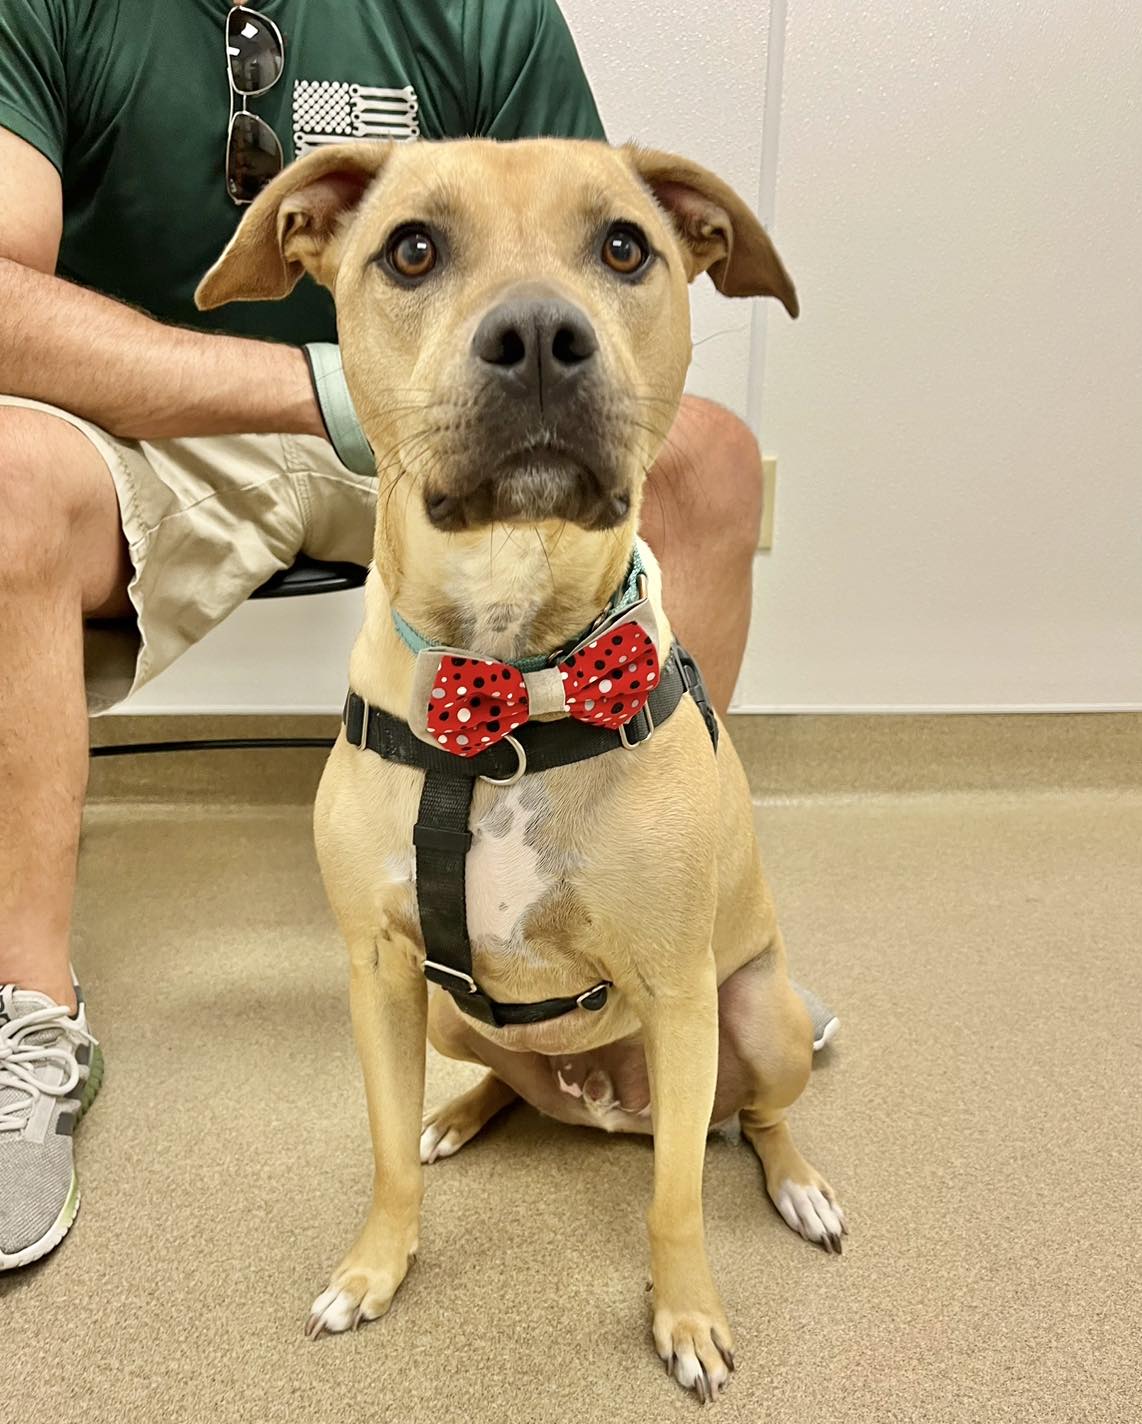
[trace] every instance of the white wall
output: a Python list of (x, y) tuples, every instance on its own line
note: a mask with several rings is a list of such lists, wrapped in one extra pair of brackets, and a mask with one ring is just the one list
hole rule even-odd
[[(1142, 184), (1142, 32), (1133, 0), (1041, 5), (954, 0), (910, 6), (818, 0), (755, 0), (636, 0), (620, 18), (605, 0), (563, 0), (612, 135), (680, 149), (718, 169), (769, 218), (776, 186), (776, 238), (803, 295), (803, 319), (697, 294), (692, 387), (761, 422), (764, 444), (780, 457), (775, 551), (757, 559), (755, 625), (737, 697), (742, 707), (782, 709), (1142, 706)], [(247, 607), (134, 702), (133, 708), (331, 708), (339, 704), (359, 600), (349, 596)]]
[(912, 5), (791, 0), (785, 46), (777, 210), (778, 240), (804, 295), (804, 316), (795, 325), (770, 316), (763, 421), (764, 441), (780, 455), (776, 550), (762, 561), (751, 650), (738, 690), (740, 702), (769, 708), (1142, 706), (1142, 18), (1136, 1), (957, 0)]

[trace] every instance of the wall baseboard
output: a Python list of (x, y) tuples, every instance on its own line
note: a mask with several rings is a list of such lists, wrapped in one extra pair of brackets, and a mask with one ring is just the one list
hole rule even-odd
[[(851, 705), (817, 704), (733, 704), (730, 716), (927, 716), (1140, 713), (1142, 703), (1115, 703), (1008, 704), (855, 704)], [(291, 717), (336, 717), (341, 707), (325, 703), (292, 705), (280, 707), (257, 704), (237, 703), (230, 705), (173, 704), (164, 706), (160, 713), (146, 707), (122, 706), (103, 716), (130, 719), (233, 717), (286, 718)]]
[(728, 725), (756, 795), (763, 797), (1001, 791), (1142, 790), (1142, 714), (1135, 712), (1036, 714), (734, 716)]
[(1142, 713), (1142, 703), (1124, 702), (1120, 703), (998, 704), (994, 703), (962, 704), (871, 704), (837, 705), (790, 704), (780, 705), (752, 704), (730, 705), (731, 716), (898, 716), (1055, 715), (1121, 713)]
[[(754, 795), (763, 798), (955, 792), (1114, 790), (1142, 791), (1142, 713), (1131, 711), (1078, 715), (1067, 713), (948, 715), (732, 715), (727, 728), (746, 768)], [(325, 750), (274, 748), (99, 759), (92, 763), (89, 799), (99, 801), (307, 804), (312, 801), (326, 756)], [(92, 722), (92, 745), (220, 737), (335, 737), (340, 724), (336, 716), (150, 716), (115, 714)]]

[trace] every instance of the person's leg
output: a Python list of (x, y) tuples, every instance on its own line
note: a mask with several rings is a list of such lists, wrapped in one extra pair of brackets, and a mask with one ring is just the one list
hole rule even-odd
[[(677, 419), (650, 474), (643, 506), (641, 532), (662, 565), (665, 607), (677, 636), (697, 660), (716, 710), (724, 719), (741, 666), (752, 612), (752, 572), (763, 509), (762, 454), (749, 428), (727, 409), (701, 398), (684, 397)], [(799, 984), (795, 986), (811, 1016), (816, 1050), (830, 1042), (840, 1025), (829, 1006)]]
[(665, 607), (679, 638), (697, 660), (716, 709), (724, 717), (739, 673), (749, 627), (752, 601), (752, 572), (762, 513), (762, 467), (759, 446), (748, 428), (727, 409), (703, 399), (685, 397), (668, 440), (650, 473), (642, 511), (642, 532), (663, 570)]
[(47, 994), (54, 1001), (75, 1008), (69, 965), (69, 937), (80, 821), (88, 769), (88, 730), (83, 668), (83, 616), (129, 616), (126, 588), (130, 568), (113, 481), (104, 459), (86, 435), (63, 420), (39, 411), (0, 406), (0, 981)]
[(87, 708), (107, 709), (160, 672), (238, 606), (275, 570), (292, 562), (302, 542), (306, 509), (282, 437), (247, 436), (150, 443), (119, 440), (63, 411), (0, 395), (0, 1272), (25, 1266), (61, 1244), (77, 1216), (80, 1194), (71, 1132), (92, 1101), (102, 1078), (102, 1053), (73, 990), (69, 969), (69, 930), (75, 882), (77, 842), (87, 774)]

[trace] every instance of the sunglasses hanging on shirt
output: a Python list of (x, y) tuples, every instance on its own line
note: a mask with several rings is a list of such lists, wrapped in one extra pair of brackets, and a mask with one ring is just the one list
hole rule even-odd
[(230, 100), (230, 110), (226, 154), (226, 185), (230, 198), (239, 205), (250, 204), (265, 185), (281, 171), (284, 165), (283, 153), (278, 137), (270, 125), (247, 109), (247, 100), (267, 93), (280, 79), (284, 69), (284, 39), (273, 21), (238, 2), (227, 13), (225, 38)]

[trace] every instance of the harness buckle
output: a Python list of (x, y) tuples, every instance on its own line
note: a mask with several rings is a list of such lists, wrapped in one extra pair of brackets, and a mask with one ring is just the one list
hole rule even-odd
[(436, 850), (447, 854), (465, 856), (471, 847), (472, 833), (468, 829), (458, 830), (423, 824), (418, 822), (414, 825), (413, 842), (415, 847)]
[(684, 691), (683, 695), (689, 694), (703, 717), (716, 755), (719, 741), (719, 731), (716, 713), (710, 703), (697, 663), (685, 649), (676, 643), (674, 653), (683, 683)]
[(526, 772), (527, 764), (526, 750), (519, 740), (509, 735), (502, 739), (511, 745), (515, 750), (517, 757), (517, 766), (514, 772), (508, 778), (495, 778), (482, 774), (479, 779), (490, 785), (499, 786), (511, 786), (520, 780)]
[(423, 963), (422, 968), (425, 976), (442, 987), (451, 992), (454, 986), (448, 983), (443, 983), (435, 975), (444, 975), (450, 979), (458, 981), (467, 994), (479, 994), (479, 987), (471, 976), (463, 972), (426, 958)]

